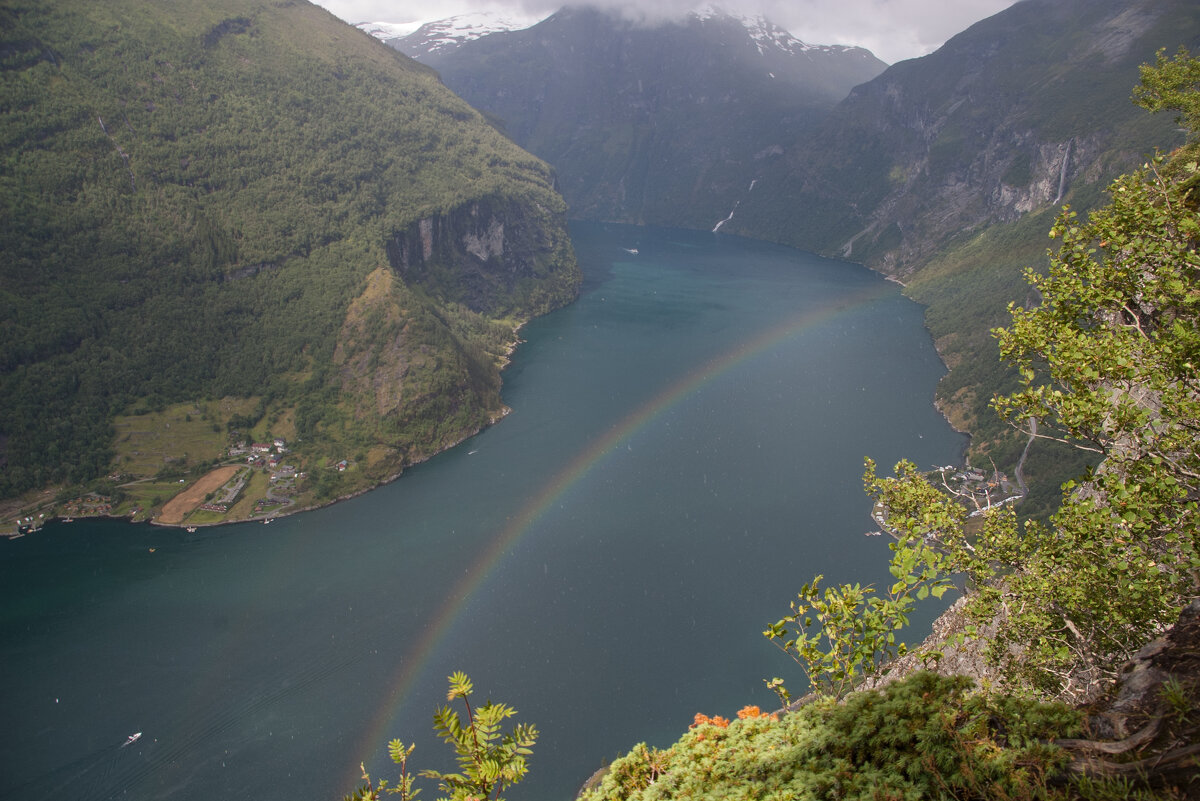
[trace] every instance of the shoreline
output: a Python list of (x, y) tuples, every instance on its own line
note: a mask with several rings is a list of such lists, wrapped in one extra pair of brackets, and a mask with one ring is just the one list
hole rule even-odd
[[(208, 522), (190, 522), (185, 519), (180, 522), (166, 522), (161, 519), (162, 509), (193, 487), (212, 471), (201, 476), (163, 504), (156, 516), (140, 520), (135, 519), (142, 509), (120, 514), (52, 515), (38, 518), (35, 526), (21, 531), (22, 521), (38, 514), (44, 507), (21, 509), (21, 513), (14, 516), (12, 529), (0, 528), (0, 537), (12, 540), (40, 531), (47, 523), (97, 519), (123, 520), (131, 524), (146, 524), (168, 529), (183, 529), (190, 533), (198, 529), (257, 522), (266, 524), (276, 519), (328, 507), (357, 497), (389, 484), (402, 477), (405, 471), (456, 447), (507, 417), (513, 411), (506, 403), (491, 416), (487, 423), (463, 434), (451, 443), (419, 458), (404, 464), (400, 469), (381, 480), (323, 502), (303, 506), (291, 505), (264, 515)], [(503, 355), (499, 357), (498, 367), (501, 377), (516, 350), (525, 341), (518, 336), (528, 320), (513, 325), (511, 341), (505, 346)], [(229, 465), (218, 465), (212, 470), (218, 470)], [(43, 495), (53, 490), (42, 490)]]
[[(122, 514), (61, 515), (39, 518), (37, 525), (24, 531), (18, 529), (22, 519), (38, 513), (39, 506), (31, 510), (25, 509), (13, 519), (14, 529), (0, 529), (0, 537), (17, 540), (29, 533), (36, 533), (48, 522), (73, 522), (78, 519), (102, 518), (192, 531), (205, 528), (256, 522), (267, 524), (275, 519), (325, 508), (357, 497), (389, 484), (400, 478), (406, 470), (454, 448), (500, 421), (513, 410), (504, 404), (499, 413), (491, 417), (488, 423), (464, 434), (449, 444), (404, 465), (393, 473), (378, 481), (326, 501), (299, 506), (295, 504), (263, 515), (207, 522), (164, 522), (161, 518), (161, 509), (183, 493), (178, 493), (161, 506), (159, 515), (141, 520), (135, 519), (142, 509)], [(517, 348), (526, 341), (519, 336), (521, 330), (530, 320), (523, 320), (513, 326), (511, 339), (498, 359), (498, 369), (502, 377)], [(970, 447), (971, 431), (958, 428), (947, 413), (935, 387), (931, 405), (953, 430), (968, 437), (960, 458), (965, 465)], [(877, 268), (844, 258), (840, 259), (861, 266), (904, 289), (907, 285), (897, 277)], [(950, 368), (928, 327), (923, 326), (944, 368), (949, 372)]]

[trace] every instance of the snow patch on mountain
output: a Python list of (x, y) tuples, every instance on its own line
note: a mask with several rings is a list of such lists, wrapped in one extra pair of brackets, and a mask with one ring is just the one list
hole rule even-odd
[(701, 7), (691, 12), (691, 16), (703, 22), (712, 20), (731, 19), (741, 24), (756, 45), (761, 55), (773, 50), (794, 54), (812, 52), (822, 52), (835, 53), (857, 51), (867, 52), (858, 47), (842, 45), (819, 45), (809, 44), (798, 39), (785, 29), (777, 25), (761, 15), (751, 16), (730, 12), (712, 4)]
[(357, 27), (397, 47), (409, 55), (428, 55), (451, 50), (465, 43), (494, 33), (520, 30), (530, 27), (540, 21), (543, 17), (526, 15), (518, 11), (479, 11), (455, 15), (450, 17), (403, 24), (375, 23), (361, 23)]
[(425, 21), (416, 21), (404, 23), (382, 22), (360, 22), (355, 26), (368, 34), (384, 41), (403, 37), (415, 32)]
[[(492, 34), (524, 30), (542, 21), (546, 15), (536, 16), (513, 9), (494, 9), (458, 14), (448, 17), (402, 23), (382, 22), (363, 22), (356, 26), (410, 56), (416, 58), (447, 53), (464, 44)], [(814, 45), (802, 41), (783, 28), (760, 15), (752, 16), (728, 11), (716, 5), (706, 4), (686, 15), (702, 23), (727, 20), (741, 25), (761, 55), (780, 53), (791, 55), (805, 54), (814, 55), (840, 53), (858, 54), (865, 58), (873, 58), (870, 52), (858, 47), (842, 45)]]

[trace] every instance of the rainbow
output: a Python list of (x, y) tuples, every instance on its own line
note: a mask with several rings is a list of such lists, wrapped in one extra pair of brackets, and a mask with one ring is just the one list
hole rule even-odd
[[(388, 732), (414, 685), (446, 636), (452, 630), (464, 607), (510, 550), (558, 500), (620, 445), (665, 412), (739, 364), (755, 357), (808, 329), (827, 321), (852, 308), (869, 303), (895, 290), (881, 281), (829, 308), (801, 313), (708, 361), (699, 368), (668, 386), (582, 449), (513, 516), (451, 590), (396, 674), (386, 699), (382, 699), (379, 712), (367, 727), (359, 749), (353, 753), (374, 757), (383, 749)], [(357, 772), (345, 786), (354, 786), (361, 779)]]

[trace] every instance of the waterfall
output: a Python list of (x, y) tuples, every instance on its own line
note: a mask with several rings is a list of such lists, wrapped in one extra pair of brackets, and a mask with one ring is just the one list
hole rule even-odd
[(1061, 201), (1065, 190), (1067, 171), (1073, 138), (1068, 140), (1061, 165), (1059, 182), (1057, 196), (1052, 203), (1057, 204)]
[[(712, 231), (714, 233), (718, 232), (721, 227), (732, 219), (737, 209), (740, 205), (741, 199), (735, 202), (734, 206), (727, 217), (717, 222)], [(751, 182), (747, 190), (747, 196), (753, 189), (758, 181), (755, 177)]]

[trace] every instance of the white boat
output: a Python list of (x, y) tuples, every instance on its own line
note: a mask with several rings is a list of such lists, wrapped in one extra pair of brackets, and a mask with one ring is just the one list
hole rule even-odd
[(128, 737), (126, 741), (121, 747), (127, 746), (139, 740), (142, 736), (142, 732), (136, 732)]

